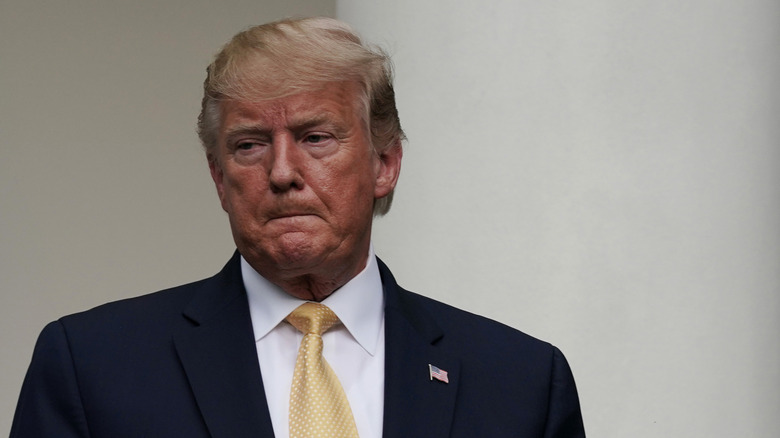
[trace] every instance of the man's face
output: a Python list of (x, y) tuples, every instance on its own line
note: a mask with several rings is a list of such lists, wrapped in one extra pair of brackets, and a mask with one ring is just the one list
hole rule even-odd
[(400, 168), (401, 154), (400, 145), (379, 156), (373, 151), (359, 99), (360, 88), (355, 82), (330, 83), (319, 89), (277, 99), (253, 102), (225, 101), (221, 103), (221, 126), (216, 149), (209, 156), (209, 163), (223, 209), (228, 213), (234, 238), (240, 252), (256, 270), (294, 295), (285, 285), (303, 278), (312, 281), (330, 283), (325, 289), (339, 287), (364, 267), (370, 239), (373, 200), (388, 194), (395, 185)]

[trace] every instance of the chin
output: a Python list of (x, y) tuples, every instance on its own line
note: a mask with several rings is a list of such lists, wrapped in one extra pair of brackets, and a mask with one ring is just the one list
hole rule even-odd
[(293, 271), (304, 270), (308, 268), (314, 268), (322, 263), (330, 252), (328, 245), (318, 244), (316, 239), (309, 233), (301, 232), (295, 232), (291, 233), (286, 233), (281, 236), (275, 238), (272, 245), (263, 244), (260, 242), (253, 249), (252, 253), (258, 254), (259, 258), (264, 259), (281, 271)]

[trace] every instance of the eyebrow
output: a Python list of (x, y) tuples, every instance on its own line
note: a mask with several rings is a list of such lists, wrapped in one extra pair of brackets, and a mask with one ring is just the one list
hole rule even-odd
[(297, 118), (293, 116), (290, 121), (289, 128), (293, 131), (298, 131), (308, 129), (319, 125), (323, 125), (342, 133), (343, 129), (339, 123), (334, 122), (334, 118), (330, 116), (328, 112), (318, 113), (319, 114), (308, 115)]
[(260, 124), (242, 124), (240, 125), (232, 126), (225, 131), (225, 138), (230, 138), (238, 135), (247, 134), (270, 134), (271, 129)]
[[(302, 131), (317, 126), (324, 126), (333, 131), (336, 136), (344, 136), (347, 130), (341, 123), (335, 122), (328, 112), (324, 112), (316, 114), (303, 116), (299, 118), (293, 116), (286, 128), (294, 132)], [(254, 135), (271, 135), (273, 129), (261, 123), (253, 123), (249, 124), (241, 124), (230, 127), (225, 132), (225, 138), (230, 139), (237, 136), (249, 134)]]

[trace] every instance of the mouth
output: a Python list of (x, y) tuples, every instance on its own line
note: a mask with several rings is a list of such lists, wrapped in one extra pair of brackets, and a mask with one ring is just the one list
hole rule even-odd
[(294, 220), (312, 218), (319, 217), (313, 213), (303, 212), (285, 212), (283, 213), (275, 214), (270, 216), (269, 221), (280, 220)]

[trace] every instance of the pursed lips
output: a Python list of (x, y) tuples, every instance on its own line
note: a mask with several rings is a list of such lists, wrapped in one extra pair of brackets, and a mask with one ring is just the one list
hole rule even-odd
[(290, 212), (282, 212), (269, 215), (269, 221), (284, 219), (290, 219), (303, 218), (309, 216), (319, 216), (311, 212), (295, 211)]

